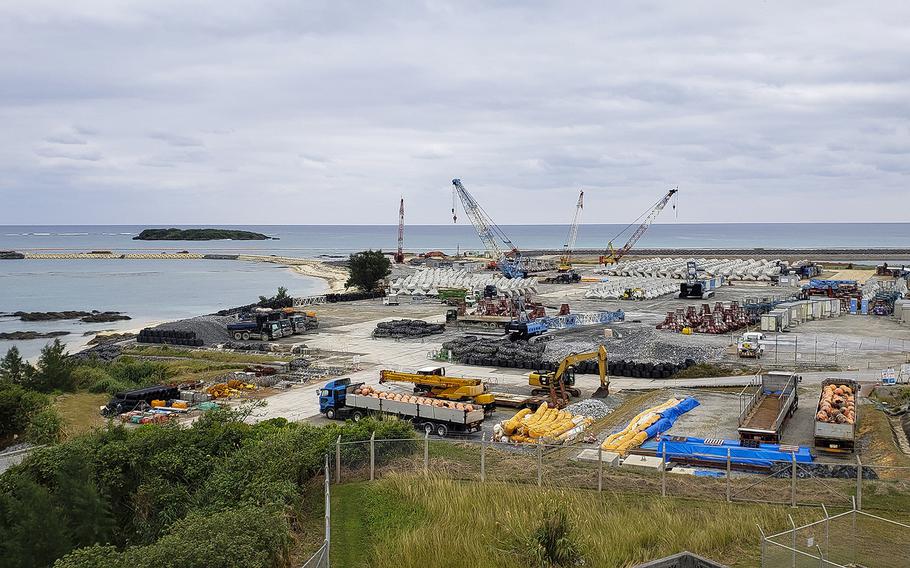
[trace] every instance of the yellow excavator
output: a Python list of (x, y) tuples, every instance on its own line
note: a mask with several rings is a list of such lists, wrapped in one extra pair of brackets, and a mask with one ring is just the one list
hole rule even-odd
[(421, 368), (414, 373), (408, 373), (389, 370), (381, 370), (379, 383), (398, 382), (413, 384), (415, 393), (424, 396), (455, 401), (467, 401), (484, 406), (484, 410), (491, 410), (495, 401), (494, 395), (486, 391), (486, 387), (481, 379), (445, 376), (445, 368), (440, 366)]
[(529, 374), (529, 384), (532, 388), (532, 394), (550, 394), (550, 408), (561, 408), (568, 404), (570, 396), (579, 397), (581, 393), (579, 389), (575, 388), (575, 365), (583, 361), (597, 359), (598, 365), (600, 387), (591, 395), (596, 398), (603, 398), (609, 395), (609, 381), (607, 377), (607, 350), (602, 344), (597, 351), (582, 353), (573, 353), (564, 358), (555, 371), (537, 371)]

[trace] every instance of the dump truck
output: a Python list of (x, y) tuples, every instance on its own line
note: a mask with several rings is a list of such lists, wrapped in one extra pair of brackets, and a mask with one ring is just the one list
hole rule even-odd
[(294, 314), (281, 310), (259, 310), (250, 314), (248, 318), (235, 323), (227, 324), (226, 329), (234, 340), (252, 340), (271, 341), (318, 328), (318, 320), (315, 313), (309, 312), (302, 314)]
[(754, 446), (762, 442), (779, 443), (785, 423), (798, 407), (798, 394), (797, 387), (802, 377), (786, 372), (768, 372), (758, 376), (740, 392), (739, 436), (742, 444)]
[(330, 419), (341, 419), (350, 418), (357, 423), (368, 415), (392, 416), (411, 421), (415, 427), (429, 434), (445, 437), (450, 433), (468, 433), (480, 431), (485, 415), (484, 410), (460, 410), (435, 406), (355, 394), (355, 390), (365, 383), (351, 383), (349, 378), (328, 381), (319, 392), (320, 412)]
[[(859, 420), (858, 415), (858, 398), (861, 387), (857, 381), (850, 379), (841, 379), (829, 378), (822, 381), (822, 388), (816, 412), (816, 418), (814, 426), (814, 447), (820, 451), (836, 453), (850, 453), (854, 451)], [(839, 389), (844, 386), (850, 388), (850, 394), (835, 395), (845, 399), (844, 408), (852, 402), (852, 420), (837, 421), (832, 418), (820, 419), (825, 403), (825, 392), (829, 385)], [(837, 413), (833, 412), (827, 413), (832, 417), (836, 417)]]
[(761, 359), (764, 353), (764, 345), (760, 342), (764, 340), (764, 334), (760, 332), (747, 332), (742, 334), (737, 343), (737, 353), (740, 358), (752, 358)]

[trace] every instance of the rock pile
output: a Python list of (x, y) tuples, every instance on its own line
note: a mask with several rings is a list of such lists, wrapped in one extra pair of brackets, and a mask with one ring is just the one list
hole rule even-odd
[(416, 338), (443, 333), (445, 330), (445, 324), (435, 324), (429, 323), (423, 320), (413, 320), (404, 319), (379, 323), (373, 332), (373, 337), (410, 338)]
[(564, 409), (575, 415), (580, 415), (589, 417), (595, 420), (598, 420), (605, 417), (613, 411), (604, 401), (593, 399), (585, 399), (569, 405)]
[(156, 328), (144, 328), (140, 332), (137, 338), (137, 343), (144, 343), (165, 344), (185, 346), (193, 346), (198, 347), (203, 345), (203, 340), (196, 337), (196, 333), (192, 331), (179, 330)]
[(73, 354), (69, 356), (69, 359), (77, 361), (89, 361), (93, 359), (100, 361), (108, 362), (113, 360), (120, 356), (122, 352), (122, 347), (114, 343), (103, 343)]

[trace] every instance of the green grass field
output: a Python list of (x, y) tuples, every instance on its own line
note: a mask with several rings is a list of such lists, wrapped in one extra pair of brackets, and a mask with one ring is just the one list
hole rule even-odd
[(817, 519), (818, 510), (754, 504), (731, 504), (684, 499), (647, 497), (576, 490), (546, 489), (511, 484), (458, 482), (444, 479), (394, 475), (373, 483), (352, 483), (333, 487), (332, 509), (332, 565), (348, 567), (366, 566), (427, 568), (432, 566), (461, 567), (488, 566), (493, 567), (534, 566), (533, 535), (550, 511), (565, 510), (572, 534), (585, 566), (621, 567), (687, 550), (739, 567), (758, 566), (760, 557), (758, 523), (766, 530), (778, 531), (788, 527), (788, 513), (798, 522)]

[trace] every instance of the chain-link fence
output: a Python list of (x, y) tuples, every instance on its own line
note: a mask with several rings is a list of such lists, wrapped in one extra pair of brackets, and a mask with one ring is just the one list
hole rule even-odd
[(791, 529), (771, 535), (761, 534), (762, 568), (803, 567), (844, 568), (858, 566), (870, 568), (889, 568), (908, 565), (908, 556), (910, 552), (910, 525), (862, 511), (854, 508), (831, 516), (826, 507), (822, 506), (823, 517), (816, 521), (797, 527), (790, 517)]
[(760, 342), (763, 348), (762, 365), (766, 367), (773, 367), (779, 365), (791, 368), (795, 365), (799, 367), (835, 367), (846, 362), (899, 354), (905, 359), (910, 355), (910, 340), (888, 337), (848, 337), (825, 334), (812, 334), (800, 333), (795, 332), (769, 334)]
[(334, 482), (352, 482), (379, 479), (390, 473), (430, 473), (458, 480), (477, 482), (495, 481), (533, 485), (693, 498), (734, 502), (754, 502), (796, 506), (805, 505), (844, 509), (851, 508), (854, 498), (859, 509), (906, 512), (910, 497), (910, 468), (862, 463), (858, 460), (799, 462), (795, 455), (784, 463), (696, 454), (686, 457), (691, 466), (677, 464), (665, 456), (633, 456), (620, 461), (616, 455), (593, 447), (504, 443), (487, 440), (466, 440), (426, 436), (418, 439), (372, 440), (347, 442), (337, 440), (332, 467)]

